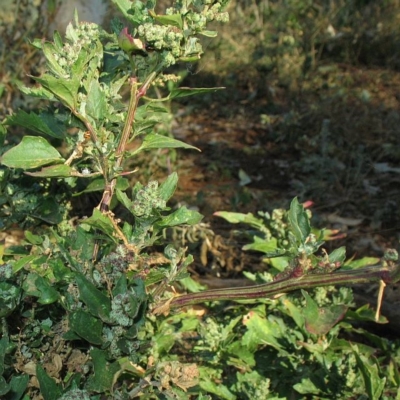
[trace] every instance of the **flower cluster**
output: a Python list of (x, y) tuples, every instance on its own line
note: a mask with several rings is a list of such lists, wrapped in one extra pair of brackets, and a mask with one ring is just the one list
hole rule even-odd
[(150, 181), (146, 186), (141, 189), (136, 193), (136, 197), (132, 205), (132, 211), (135, 216), (140, 217), (149, 217), (152, 213), (154, 209), (165, 209), (166, 205), (166, 201), (160, 197), (158, 187), (158, 181)]

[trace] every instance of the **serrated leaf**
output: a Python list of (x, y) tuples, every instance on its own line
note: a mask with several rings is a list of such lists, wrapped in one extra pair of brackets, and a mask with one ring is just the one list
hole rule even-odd
[(47, 60), (47, 64), (49, 68), (49, 69), (52, 73), (60, 78), (67, 78), (68, 76), (63, 68), (61, 67), (56, 59), (55, 54), (57, 54), (58, 53), (56, 49), (54, 44), (50, 42), (46, 42), (42, 44), (42, 50)]
[(308, 216), (303, 206), (299, 203), (297, 198), (294, 198), (291, 203), (289, 212), (288, 216), (291, 229), (298, 242), (298, 243), (305, 244), (306, 240), (311, 233), (311, 229)]
[(185, 206), (183, 206), (171, 214), (165, 217), (160, 221), (156, 222), (157, 227), (162, 228), (170, 227), (179, 225), (184, 224), (193, 225), (201, 221), (203, 217), (201, 214), (196, 211), (187, 209)]
[(131, 210), (133, 202), (132, 204), (132, 202), (126, 194), (122, 191), (118, 189), (117, 188), (115, 192), (117, 197), (117, 198), (120, 202), (125, 207), (129, 210)]
[(53, 400), (61, 398), (62, 392), (61, 388), (55, 381), (55, 380), (49, 377), (41, 365), (37, 365), (36, 370), (36, 376), (38, 380), (41, 394), (45, 400)]
[(49, 178), (53, 177), (63, 178), (72, 176), (71, 174), (73, 170), (69, 165), (63, 164), (59, 164), (61, 165), (54, 165), (49, 167), (45, 167), (40, 170), (41, 171), (33, 172), (26, 172), (26, 174), (35, 177), (44, 177)]
[(103, 342), (102, 337), (102, 333), (103, 325), (102, 321), (94, 317), (90, 314), (82, 310), (78, 310), (70, 314), (69, 319), (69, 325), (70, 329), (74, 331), (78, 335), (92, 344), (101, 345)]
[(183, 23), (181, 14), (173, 14), (169, 15), (154, 15), (153, 18), (162, 25), (173, 26), (174, 26), (180, 29), (183, 29)]
[(133, 1), (127, 0), (112, 0), (113, 3), (116, 4), (125, 17), (129, 18), (131, 16), (129, 12), (131, 10), (132, 2)]
[(317, 304), (306, 292), (302, 290), (302, 293), (306, 300), (307, 304), (303, 312), (305, 320), (305, 327), (308, 332), (314, 334), (319, 335), (323, 335), (329, 332), (332, 328), (335, 325), (341, 320), (343, 319), (348, 307), (344, 305), (333, 305), (319, 308)]
[(40, 134), (48, 135), (55, 138), (62, 139), (64, 136), (64, 126), (54, 119), (49, 116), (49, 114), (43, 113), (38, 115), (33, 112), (29, 113), (29, 114), (22, 110), (19, 110), (18, 112), (7, 119), (6, 123), (15, 126), (19, 126), (24, 127)]
[(109, 321), (109, 317), (111, 310), (111, 303), (109, 298), (99, 290), (88, 280), (81, 274), (76, 274), (76, 282), (78, 286), (80, 296), (80, 300), (84, 302), (88, 308), (90, 313), (96, 317), (98, 317), (105, 322)]
[(24, 136), (21, 142), (16, 146), (4, 153), (1, 159), (1, 163), (11, 168), (31, 169), (36, 168), (50, 164), (59, 163), (63, 162), (64, 160), (56, 149), (49, 144), (47, 140), (41, 137), (29, 136)]
[(39, 83), (48, 90), (63, 103), (71, 109), (77, 109), (77, 97), (78, 91), (80, 84), (80, 80), (75, 76), (69, 80), (63, 79), (59, 79), (51, 75), (46, 74), (40, 77), (32, 77)]
[(181, 148), (192, 149), (200, 151), (199, 149), (195, 147), (176, 139), (165, 136), (158, 134), (152, 133), (154, 134), (149, 134), (144, 138), (143, 142), (139, 148), (135, 150), (132, 154), (133, 155), (140, 152), (140, 151), (152, 149), (173, 148)]
[(203, 88), (197, 88), (182, 87), (171, 90), (171, 91), (168, 97), (171, 99), (174, 99), (184, 97), (201, 94), (213, 92), (225, 89), (225, 87)]

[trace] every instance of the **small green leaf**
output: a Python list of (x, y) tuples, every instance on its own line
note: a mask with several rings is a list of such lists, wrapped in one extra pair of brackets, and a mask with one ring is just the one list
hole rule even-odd
[(308, 216), (303, 206), (299, 203), (297, 198), (294, 198), (291, 203), (289, 212), (288, 216), (292, 231), (296, 238), (299, 243), (305, 244), (306, 240), (311, 233), (311, 229)]
[(339, 248), (332, 251), (329, 255), (329, 260), (331, 263), (335, 263), (337, 262), (342, 263), (345, 261), (346, 257), (346, 248), (343, 246)]
[(100, 345), (103, 343), (102, 337), (102, 333), (103, 325), (102, 321), (94, 317), (90, 314), (82, 310), (79, 310), (72, 313), (69, 317), (70, 329), (72, 330), (81, 337), (86, 340), (91, 344)]
[(153, 149), (170, 148), (181, 148), (192, 149), (200, 151), (199, 149), (176, 139), (165, 136), (158, 134), (153, 133), (146, 136), (143, 142), (139, 148), (132, 152), (132, 155), (136, 154), (143, 150)]
[(185, 206), (183, 206), (171, 214), (165, 217), (160, 221), (156, 222), (157, 227), (163, 228), (175, 226), (183, 224), (193, 225), (201, 221), (203, 217), (201, 214), (196, 211), (187, 209)]
[(26, 174), (32, 176), (37, 177), (54, 178), (56, 177), (61, 178), (70, 177), (73, 170), (69, 165), (63, 164), (59, 164), (61, 165), (54, 165), (49, 167), (45, 167), (40, 170), (41, 171), (33, 172), (26, 172)]
[(99, 290), (88, 280), (81, 274), (76, 274), (76, 280), (79, 290), (80, 295), (80, 299), (85, 303), (89, 310), (91, 314), (102, 319), (105, 322), (109, 321), (109, 317), (111, 309), (111, 303), (109, 298)]
[(18, 112), (7, 119), (6, 123), (10, 125), (24, 127), (33, 131), (37, 133), (47, 135), (55, 138), (62, 139), (65, 134), (65, 130), (64, 126), (51, 115), (48, 113), (35, 114), (34, 112), (30, 112), (29, 114), (22, 110), (19, 110)]
[(225, 87), (203, 88), (197, 88), (181, 87), (171, 90), (171, 91), (168, 97), (171, 99), (174, 99), (184, 97), (201, 94), (206, 93), (214, 92), (218, 90), (222, 90), (226, 88)]
[(178, 181), (178, 175), (175, 171), (174, 173), (170, 174), (166, 180), (160, 185), (159, 190), (159, 194), (162, 199), (166, 201), (168, 201), (173, 195), (176, 189)]
[(170, 15), (154, 15), (153, 18), (162, 25), (165, 25), (174, 26), (180, 29), (183, 29), (183, 23), (182, 19), (181, 14), (172, 14)]
[(38, 302), (41, 304), (51, 304), (57, 301), (60, 296), (58, 292), (52, 287), (47, 279), (41, 276), (37, 275), (34, 283), (36, 290), (31, 292), (31, 295), (38, 297)]
[(41, 365), (37, 365), (36, 370), (36, 376), (38, 380), (40, 388), (40, 392), (44, 399), (45, 400), (53, 400), (61, 398), (62, 394), (61, 388), (55, 381), (55, 380), (48, 376), (44, 369), (43, 369)]
[(199, 32), (201, 35), (212, 38), (217, 37), (218, 34), (217, 31), (204, 30), (204, 31)]
[(50, 164), (63, 162), (64, 160), (56, 149), (49, 144), (48, 141), (41, 137), (28, 136), (24, 136), (21, 142), (16, 146), (7, 151), (1, 158), (1, 163), (11, 168), (33, 169)]
[(28, 264), (36, 259), (40, 258), (40, 256), (34, 255), (28, 255), (26, 256), (21, 258), (14, 262), (13, 267), (13, 272), (15, 273), (22, 269), (23, 268)]

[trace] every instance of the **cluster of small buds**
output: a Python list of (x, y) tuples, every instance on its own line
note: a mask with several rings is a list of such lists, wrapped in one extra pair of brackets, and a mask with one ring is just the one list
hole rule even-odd
[(159, 194), (158, 185), (158, 181), (151, 181), (143, 188), (138, 191), (135, 199), (132, 206), (132, 210), (135, 215), (139, 217), (149, 217), (154, 209), (164, 209), (166, 206), (166, 201), (161, 198)]
[[(69, 24), (66, 31), (66, 38), (67, 42), (65, 43), (61, 52), (53, 55), (58, 64), (65, 70), (66, 74), (70, 74), (69, 70), (79, 57), (79, 55), (83, 48), (88, 48), (94, 45), (95, 39), (100, 37), (101, 29), (97, 24), (85, 22), (80, 22), (77, 27), (73, 27), (72, 24)], [(102, 59), (98, 61), (101, 63)]]

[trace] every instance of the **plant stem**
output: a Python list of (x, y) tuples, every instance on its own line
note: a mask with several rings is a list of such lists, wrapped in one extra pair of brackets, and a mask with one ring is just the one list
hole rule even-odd
[(226, 289), (217, 289), (183, 295), (174, 298), (167, 304), (157, 305), (155, 310), (165, 311), (162, 306), (166, 306), (166, 310), (170, 309), (183, 307), (205, 302), (213, 301), (228, 300), (234, 301), (239, 300), (250, 300), (262, 298), (270, 298), (277, 294), (284, 293), (300, 289), (310, 289), (315, 287), (335, 285), (349, 285), (379, 281), (383, 281), (386, 283), (393, 283), (400, 280), (400, 265), (390, 261), (383, 261), (383, 265), (373, 266), (352, 270), (345, 270), (337, 272), (324, 274), (310, 274), (299, 277), (286, 279), (249, 287), (242, 287)]

